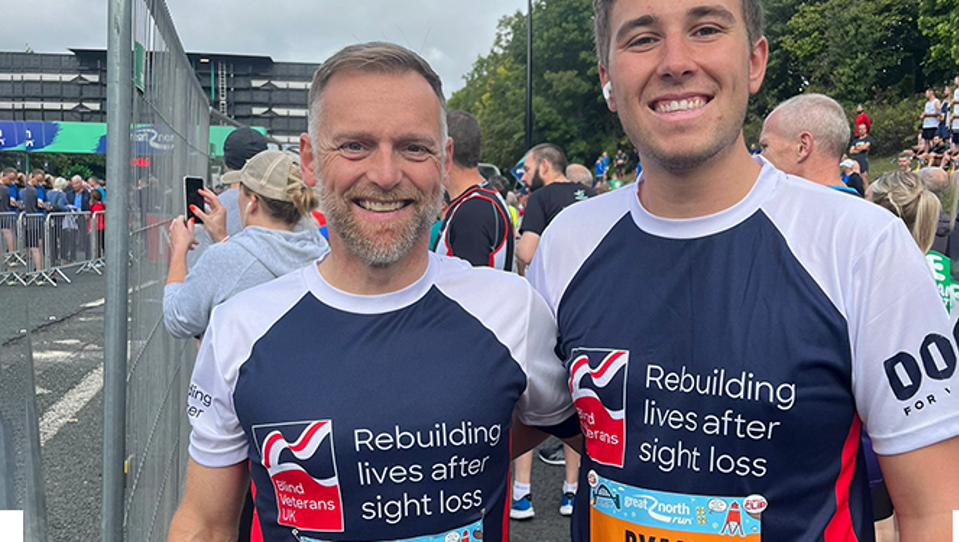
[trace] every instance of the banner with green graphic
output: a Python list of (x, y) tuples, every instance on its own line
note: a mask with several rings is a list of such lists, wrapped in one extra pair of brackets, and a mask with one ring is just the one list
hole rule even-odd
[[(86, 154), (95, 153), (106, 154), (106, 123), (19, 121), (0, 121), (0, 151), (40, 152), (57, 153)], [(162, 125), (139, 125), (131, 136), (134, 146), (132, 150), (134, 156), (145, 156), (172, 153), (176, 143), (175, 135)], [(222, 156), (224, 139), (236, 128), (230, 126), (211, 126), (209, 139), (211, 156)], [(265, 128), (253, 126), (253, 129), (266, 134)]]
[(927, 261), (933, 274), (939, 292), (942, 300), (948, 311), (951, 312), (951, 308), (959, 303), (959, 283), (953, 281), (951, 270), (951, 262), (949, 258), (935, 251), (930, 251), (926, 256)]

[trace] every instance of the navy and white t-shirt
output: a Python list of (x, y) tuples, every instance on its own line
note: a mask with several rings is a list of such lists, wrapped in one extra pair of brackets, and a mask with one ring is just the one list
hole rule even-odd
[(574, 414), (562, 364), (554, 354), (556, 331), (548, 306), (526, 281), (518, 276), (431, 254), (427, 271), (417, 282), (398, 292), (376, 296), (357, 296), (333, 288), (313, 265), (242, 293), (214, 309), (198, 355), (191, 384), (188, 411), (193, 428), (189, 455), (202, 466), (223, 467), (250, 460), (259, 518), (266, 540), (451, 540), (454, 532), (459, 539), (506, 540), (508, 523), (509, 432), (514, 409), (522, 422), (532, 426), (556, 426)]
[[(528, 276), (555, 313), (560, 336), (557, 351), (568, 366), (572, 394), (586, 440), (574, 517), (573, 540), (708, 539), (721, 534), (776, 541), (871, 539), (870, 499), (859, 435), (865, 423), (878, 454), (900, 454), (959, 435), (959, 388), (954, 333), (921, 253), (900, 220), (884, 209), (781, 172), (760, 157), (762, 172), (747, 197), (722, 213), (676, 221), (653, 216), (642, 207), (635, 189), (617, 191), (568, 208), (546, 230)], [(614, 283), (606, 279), (613, 271), (623, 279)]]

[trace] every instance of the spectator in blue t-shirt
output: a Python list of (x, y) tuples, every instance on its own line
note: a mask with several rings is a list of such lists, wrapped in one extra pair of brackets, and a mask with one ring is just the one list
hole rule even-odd
[(609, 161), (608, 153), (604, 151), (600, 157), (595, 161), (595, 178), (593, 182), (594, 188), (597, 184), (605, 182)]
[(46, 190), (43, 185), (46, 176), (44, 171), (41, 169), (34, 169), (31, 173), (31, 180), (34, 181), (30, 183), (36, 191), (37, 199), (37, 212), (44, 212), (44, 203), (46, 200)]
[(105, 189), (101, 180), (95, 176), (91, 176), (88, 180), (88, 185), (90, 186), (90, 190), (94, 190), (98, 191), (101, 195), (101, 201), (104, 202), (106, 201), (106, 193)]
[(15, 239), (13, 233), (16, 220), (16, 202), (18, 190), (15, 184), (15, 180), (17, 176), (17, 172), (15, 168), (7, 167), (3, 171), (0, 177), (0, 235), (3, 239), (5, 251), (11, 253), (16, 250)]

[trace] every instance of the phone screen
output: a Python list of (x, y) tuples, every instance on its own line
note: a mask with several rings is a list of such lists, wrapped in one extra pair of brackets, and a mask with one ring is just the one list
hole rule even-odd
[(195, 223), (202, 224), (202, 219), (194, 214), (191, 209), (193, 205), (203, 210), (205, 204), (204, 199), (198, 191), (204, 187), (204, 178), (193, 176), (184, 176), (185, 207), (187, 220), (195, 217)]

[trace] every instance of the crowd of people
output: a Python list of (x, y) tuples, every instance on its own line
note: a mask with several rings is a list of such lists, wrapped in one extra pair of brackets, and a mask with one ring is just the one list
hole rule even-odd
[(925, 93), (926, 101), (919, 116), (919, 128), (916, 138), (916, 144), (900, 153), (898, 157), (900, 170), (912, 169), (916, 170), (926, 167), (940, 168), (948, 172), (959, 172), (959, 75), (954, 80), (954, 86), (944, 85), (940, 94), (933, 88), (927, 89)]
[[(5, 272), (27, 263), (33, 272), (43, 271), (46, 263), (44, 244), (49, 244), (50, 254), (49, 265), (55, 268), (100, 259), (103, 255), (105, 226), (106, 188), (104, 181), (94, 176), (85, 179), (78, 174), (68, 179), (51, 175), (40, 169), (33, 169), (29, 173), (19, 172), (15, 167), (5, 167), (0, 175), (0, 234), (4, 258), (2, 264)], [(53, 227), (47, 228), (46, 216), (55, 213)], [(24, 219), (22, 232), (18, 226), (21, 213)], [(91, 244), (91, 235), (94, 231), (97, 237)], [(51, 275), (52, 280), (56, 280), (56, 275)], [(26, 254), (20, 254), (21, 247)]]
[[(172, 259), (164, 300), (164, 321), (173, 335), (200, 339), (185, 413), (192, 426), (185, 493), (168, 532), (171, 540), (508, 540), (510, 521), (534, 518), (529, 453), (550, 434), (562, 443), (543, 457), (566, 467), (556, 503), (559, 514), (571, 516), (572, 541), (686, 540), (736, 535), (746, 540), (945, 540), (959, 505), (959, 415), (956, 331), (923, 253), (951, 246), (957, 178), (939, 163), (870, 176), (871, 119), (860, 107), (852, 123), (834, 98), (803, 94), (780, 103), (765, 119), (756, 157), (741, 135), (749, 95), (761, 87), (768, 55), (759, 0), (647, 2), (594, 0), (600, 87), (610, 111), (616, 113), (637, 155), (602, 153), (593, 168), (570, 163), (561, 145), (546, 141), (526, 151), (520, 188), (480, 174), (481, 132), (477, 119), (464, 111), (447, 111), (441, 81), (425, 59), (404, 47), (380, 42), (347, 46), (326, 60), (315, 73), (308, 100), (309, 130), (300, 140), (299, 158), (262, 148), (254, 135), (239, 135), (224, 182), (236, 184), (235, 200), (203, 189), (206, 209), (193, 209), (211, 243), (203, 248), (196, 223), (182, 215), (170, 223)], [(239, 231), (227, 233), (229, 212), (239, 217)], [(614, 190), (635, 165), (634, 182)]]

